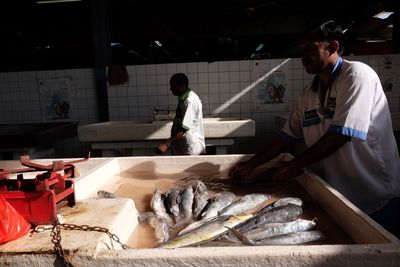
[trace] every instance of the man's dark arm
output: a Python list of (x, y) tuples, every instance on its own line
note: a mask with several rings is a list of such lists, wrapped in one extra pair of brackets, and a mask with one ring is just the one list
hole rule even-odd
[(290, 143), (281, 137), (279, 135), (275, 140), (265, 147), (263, 151), (259, 152), (250, 159), (244, 162), (240, 162), (233, 167), (232, 168), (229, 173), (229, 177), (236, 177), (238, 178), (243, 177), (249, 174), (257, 167), (270, 160), (271, 160), (283, 152), (290, 146)]
[(347, 136), (334, 132), (328, 132), (323, 136), (312, 146), (301, 154), (279, 169), (275, 175), (275, 179), (280, 180), (286, 180), (294, 177), (301, 173), (303, 168), (308, 166), (321, 160), (327, 157), (335, 152), (340, 148), (347, 142), (351, 140), (351, 137)]

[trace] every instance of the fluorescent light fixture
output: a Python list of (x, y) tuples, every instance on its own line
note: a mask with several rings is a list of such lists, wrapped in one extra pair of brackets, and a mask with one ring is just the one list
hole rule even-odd
[(36, 3), (37, 4), (49, 4), (58, 3), (73, 2), (78, 2), (83, 0), (37, 0)]
[(395, 12), (387, 11), (384, 11), (380, 12), (376, 14), (372, 17), (377, 18), (378, 18), (383, 20), (388, 18), (388, 17), (394, 13)]
[(264, 46), (264, 44), (262, 43), (260, 43), (255, 50), (256, 51), (260, 51)]
[(46, 45), (42, 46), (36, 46), (35, 48), (40, 50), (41, 49), (49, 49), (52, 47), (49, 45)]
[(122, 46), (121, 43), (117, 42), (111, 42), (111, 47)]
[(162, 46), (161, 42), (160, 42), (157, 40), (153, 41), (160, 47)]
[(382, 39), (374, 39), (376, 40), (372, 39), (371, 40), (367, 40), (364, 42), (371, 43), (379, 43), (386, 42), (386, 40)]

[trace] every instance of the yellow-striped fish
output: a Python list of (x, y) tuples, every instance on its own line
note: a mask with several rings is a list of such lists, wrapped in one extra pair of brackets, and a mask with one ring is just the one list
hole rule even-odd
[(252, 214), (239, 214), (241, 215), (227, 216), (217, 217), (216, 219), (212, 220), (197, 228), (185, 234), (178, 236), (171, 240), (166, 243), (159, 246), (161, 248), (166, 248), (170, 249), (189, 246), (201, 244), (212, 240), (216, 238), (220, 235), (228, 231), (228, 229), (233, 227), (240, 223), (245, 221), (253, 216)]

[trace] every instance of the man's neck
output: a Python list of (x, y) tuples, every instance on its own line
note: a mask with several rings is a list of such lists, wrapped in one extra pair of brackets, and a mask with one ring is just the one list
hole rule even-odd
[(327, 66), (323, 72), (319, 73), (319, 75), (321, 82), (322, 83), (327, 87), (329, 82), (330, 76), (334, 67), (336, 63), (339, 58), (339, 55), (335, 54), (336, 55), (331, 55), (331, 57), (327, 65)]

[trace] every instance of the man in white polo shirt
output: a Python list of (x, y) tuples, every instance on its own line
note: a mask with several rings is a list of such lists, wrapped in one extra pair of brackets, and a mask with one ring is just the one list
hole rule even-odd
[(400, 163), (399, 154), (393, 133), (392, 124), (388, 104), (379, 79), (374, 70), (364, 63), (345, 60), (341, 58), (343, 34), (342, 28), (333, 21), (328, 21), (303, 37), (300, 44), (303, 65), (308, 73), (316, 75), (310, 88), (305, 88), (298, 100), (288, 120), (281, 130), (279, 137), (263, 151), (257, 154), (248, 161), (239, 163), (230, 170), (231, 177), (243, 177), (250, 173), (254, 168), (271, 159), (287, 149), (293, 142), (304, 141), (307, 147), (305, 151), (277, 170), (273, 179), (280, 180), (287, 180), (299, 175), (304, 167), (318, 163), (323, 169), (322, 177), (331, 185), (362, 210), (395, 235), (400, 238)]
[(170, 146), (172, 155), (197, 155), (205, 153), (205, 143), (203, 127), (203, 123), (202, 104), (200, 98), (188, 86), (188, 79), (186, 75), (182, 73), (175, 73), (170, 80), (170, 89), (175, 96), (178, 96), (178, 104), (171, 131), (171, 137), (169, 138), (163, 143), (158, 146), (157, 151), (163, 153), (167, 151)]

